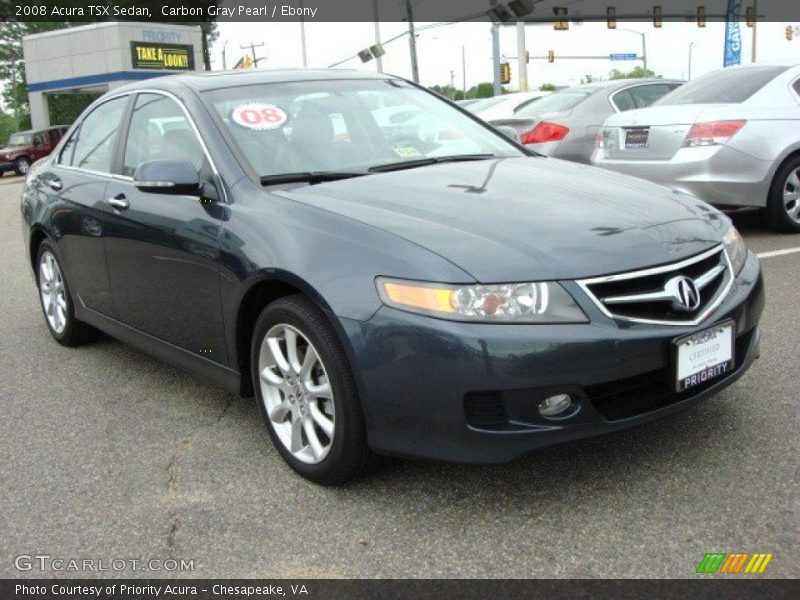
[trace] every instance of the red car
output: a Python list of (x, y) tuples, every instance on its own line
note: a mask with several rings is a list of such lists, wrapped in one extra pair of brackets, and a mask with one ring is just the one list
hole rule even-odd
[(45, 129), (24, 131), (11, 134), (5, 147), (0, 148), (0, 176), (9, 171), (13, 171), (18, 175), (26, 175), (30, 167), (36, 160), (48, 156), (55, 147), (68, 128), (68, 126), (53, 126)]

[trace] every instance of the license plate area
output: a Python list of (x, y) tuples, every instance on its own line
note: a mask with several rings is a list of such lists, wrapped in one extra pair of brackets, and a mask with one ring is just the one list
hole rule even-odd
[(729, 373), (733, 370), (735, 362), (735, 325), (733, 321), (726, 321), (703, 330), (677, 339), (673, 342), (675, 385), (676, 392), (681, 392), (707, 383)]
[(626, 129), (625, 138), (625, 148), (630, 149), (647, 148), (649, 139), (649, 128), (637, 128), (633, 129)]

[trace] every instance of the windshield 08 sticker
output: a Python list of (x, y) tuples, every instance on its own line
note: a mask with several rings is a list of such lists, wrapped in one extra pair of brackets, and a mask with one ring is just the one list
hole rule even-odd
[(250, 129), (259, 130), (266, 130), (275, 129), (283, 126), (288, 119), (287, 114), (280, 108), (272, 104), (262, 103), (249, 103), (237, 106), (232, 110), (231, 117), (234, 122), (240, 126)]

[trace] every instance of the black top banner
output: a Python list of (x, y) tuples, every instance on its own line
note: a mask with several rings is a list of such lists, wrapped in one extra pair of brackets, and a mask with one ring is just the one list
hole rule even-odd
[[(580, 21), (653, 21), (655, 26), (663, 22), (697, 22), (700, 27), (706, 22), (726, 20), (730, 0), (595, 0), (252, 0), (160, 0), (112, 0), (95, 2), (67, 0), (0, 0), (0, 21), (78, 21), (91, 22), (108, 20), (181, 23), (206, 21), (259, 22), (286, 22), (304, 20), (311, 22), (403, 21), (412, 20), (422, 22), (453, 21), (495, 21), (503, 24), (521, 21), (533, 23), (564, 23)], [(741, 22), (766, 21), (800, 21), (800, 1), (787, 0), (733, 0), (733, 12)]]

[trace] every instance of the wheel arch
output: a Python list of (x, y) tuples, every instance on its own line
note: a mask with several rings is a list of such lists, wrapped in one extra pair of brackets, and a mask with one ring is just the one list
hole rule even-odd
[(29, 254), (30, 264), (33, 271), (35, 280), (38, 287), (38, 277), (36, 277), (36, 264), (39, 248), (42, 242), (50, 239), (49, 237), (41, 226), (35, 226), (31, 231), (29, 239)]
[(782, 157), (775, 161), (775, 166), (770, 176), (770, 182), (767, 193), (767, 203), (768, 203), (773, 191), (774, 187), (778, 182), (778, 175), (786, 164), (791, 160), (798, 158), (800, 158), (800, 145), (799, 143), (786, 151)]
[(250, 349), (255, 322), (265, 307), (269, 304), (283, 297), (299, 293), (308, 299), (325, 314), (336, 332), (343, 347), (358, 387), (360, 388), (358, 375), (353, 368), (353, 360), (352, 349), (341, 325), (332, 308), (317, 290), (305, 280), (289, 272), (278, 270), (270, 270), (253, 277), (242, 294), (236, 310), (236, 321), (233, 328), (234, 338), (233, 352), (235, 357), (234, 362), (241, 375), (241, 395), (252, 396), (254, 392), (252, 385), (252, 376), (250, 362)]

